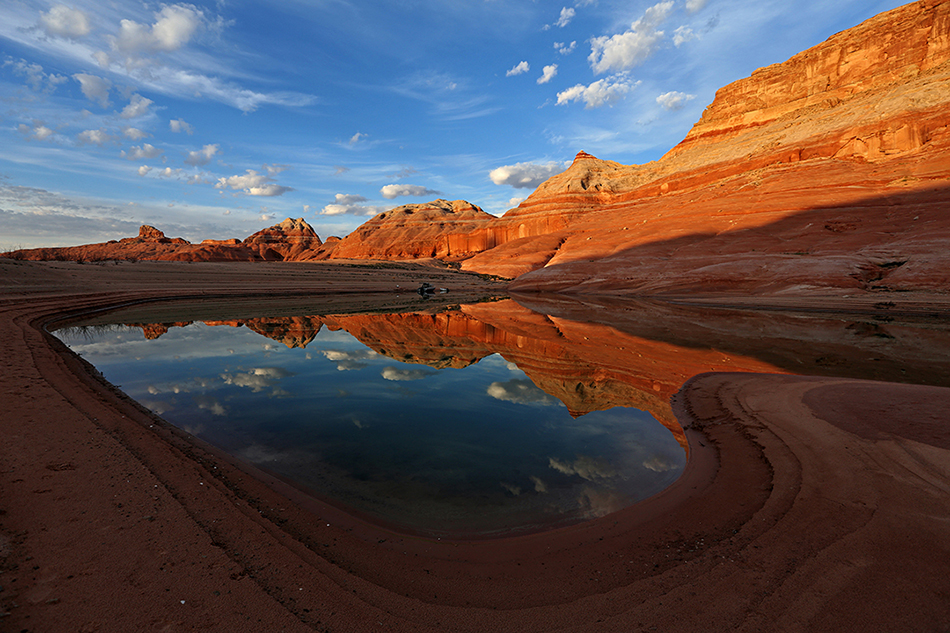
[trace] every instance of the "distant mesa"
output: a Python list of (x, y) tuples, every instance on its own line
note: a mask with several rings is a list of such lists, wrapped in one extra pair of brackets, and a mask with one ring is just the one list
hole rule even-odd
[(639, 295), (673, 295), (699, 292), (770, 293), (945, 291), (950, 285), (950, 213), (950, 35), (950, 1), (921, 0), (877, 16), (781, 63), (757, 70), (751, 76), (721, 88), (684, 140), (657, 161), (627, 166), (580, 151), (569, 168), (545, 181), (516, 208), (497, 218), (464, 200), (405, 205), (377, 215), (343, 238), (322, 241), (303, 219), (288, 219), (242, 240), (205, 241), (196, 246), (143, 225), (138, 238), (82, 247), (17, 251), (6, 255), (30, 259), (125, 258), (206, 261), (307, 261), (331, 259), (438, 259), (459, 263), (464, 270), (510, 277), (512, 291)]

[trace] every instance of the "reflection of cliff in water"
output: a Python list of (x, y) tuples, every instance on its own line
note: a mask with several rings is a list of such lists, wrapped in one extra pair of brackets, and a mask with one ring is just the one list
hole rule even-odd
[[(217, 320), (203, 313), (200, 318), (208, 325), (244, 327), (290, 347), (305, 347), (324, 328), (346, 331), (376, 352), (400, 361), (439, 367), (463, 367), (495, 353), (520, 367), (540, 389), (562, 401), (574, 416), (618, 406), (630, 406), (651, 412), (685, 445), (684, 435), (672, 412), (669, 399), (688, 378), (702, 372), (725, 371), (811, 374), (950, 386), (950, 329), (940, 323), (889, 321), (829, 316), (686, 308), (656, 302), (536, 297), (468, 305), (440, 312), (268, 317)], [(183, 326), (189, 322), (169, 322), (162, 324), (139, 324), (149, 339), (159, 336), (170, 327)]]

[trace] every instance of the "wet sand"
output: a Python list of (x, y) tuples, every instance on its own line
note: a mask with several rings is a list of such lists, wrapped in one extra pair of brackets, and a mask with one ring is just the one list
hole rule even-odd
[(176, 430), (97, 379), (89, 366), (42, 330), (44, 322), (80, 311), (165, 297), (256, 296), (262, 301), (289, 290), (342, 310), (370, 306), (369, 292), (392, 293), (396, 284), (443, 283), (460, 297), (504, 292), (484, 280), (416, 269), (341, 267), (325, 265), (136, 263), (115, 265), (39, 264), (0, 261), (0, 408), (0, 629), (15, 631), (245, 630), (252, 631), (612, 631), (661, 630), (749, 631), (950, 630), (950, 437), (950, 389), (828, 378), (746, 374), (707, 374), (691, 379), (673, 402), (690, 444), (690, 464), (675, 485), (648, 501), (585, 524), (541, 534), (478, 542), (448, 542), (400, 535), (359, 520), (274, 482)]

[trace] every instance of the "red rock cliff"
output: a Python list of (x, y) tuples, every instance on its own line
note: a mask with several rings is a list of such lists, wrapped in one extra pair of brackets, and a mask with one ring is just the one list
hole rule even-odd
[(950, 200), (947, 182), (950, 172), (950, 2), (916, 2), (878, 16), (780, 64), (756, 71), (752, 76), (724, 87), (685, 140), (657, 162), (627, 167), (580, 153), (568, 170), (544, 183), (531, 197), (484, 230), (486, 247), (494, 247), (464, 262), (463, 269), (519, 277), (513, 289), (609, 293), (693, 291), (699, 289), (751, 292), (824, 288), (881, 289), (945, 289), (950, 219), (942, 211)]

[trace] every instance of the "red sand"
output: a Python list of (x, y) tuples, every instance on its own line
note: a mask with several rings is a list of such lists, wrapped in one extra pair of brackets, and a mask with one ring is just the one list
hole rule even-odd
[[(316, 295), (339, 289), (391, 290), (394, 283), (412, 284), (420, 272), (312, 265), (128, 263), (115, 266), (0, 262), (0, 356), (3, 360), (0, 427), (0, 629), (14, 631), (252, 630), (409, 631), (732, 631), (946, 630), (950, 622), (950, 445), (950, 389), (821, 378), (749, 374), (708, 374), (690, 380), (673, 403), (686, 428), (692, 456), (683, 478), (659, 496), (617, 513), (571, 528), (524, 537), (478, 542), (435, 541), (387, 532), (312, 501), (298, 504), (265, 484), (262, 479), (171, 427), (94, 378), (89, 367), (41, 329), (47, 319), (74, 311), (164, 296), (239, 295), (292, 290)], [(474, 278), (456, 278), (473, 292), (498, 291)], [(349, 295), (326, 300), (358, 309), (364, 295)]]

